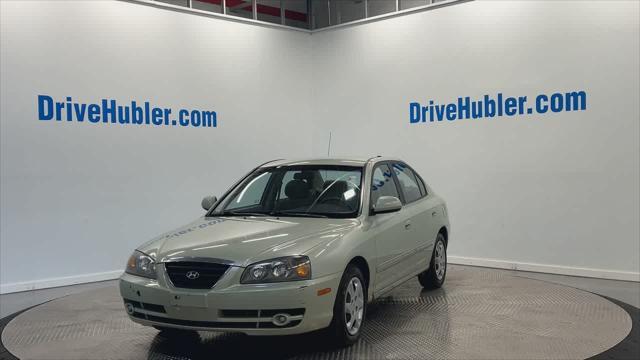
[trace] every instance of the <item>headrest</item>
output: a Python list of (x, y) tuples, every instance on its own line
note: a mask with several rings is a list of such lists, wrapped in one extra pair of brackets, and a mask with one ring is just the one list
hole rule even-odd
[(306, 170), (294, 174), (294, 179), (299, 180), (303, 180), (309, 183), (312, 189), (318, 192), (322, 191), (323, 180), (321, 175), (318, 170)]
[(304, 181), (299, 179), (295, 179), (287, 183), (285, 187), (285, 194), (288, 198), (293, 199), (304, 199), (309, 197), (310, 193), (311, 185)]

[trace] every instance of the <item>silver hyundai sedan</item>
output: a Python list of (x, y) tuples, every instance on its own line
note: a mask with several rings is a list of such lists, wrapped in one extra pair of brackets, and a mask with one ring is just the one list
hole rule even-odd
[(410, 166), (398, 159), (376, 157), (369, 159), (322, 159), (293, 161), (275, 160), (257, 167), (234, 185), (221, 198), (207, 197), (201, 203), (207, 214), (189, 224), (151, 240), (134, 251), (120, 280), (120, 290), (127, 313), (133, 321), (160, 329), (164, 335), (178, 335), (187, 331), (232, 331), (255, 335), (282, 335), (303, 333), (321, 329), (339, 345), (351, 344), (359, 338), (365, 323), (368, 303), (415, 276), (424, 288), (440, 288), (445, 280), (447, 265), (446, 254), (450, 231), (446, 205)]

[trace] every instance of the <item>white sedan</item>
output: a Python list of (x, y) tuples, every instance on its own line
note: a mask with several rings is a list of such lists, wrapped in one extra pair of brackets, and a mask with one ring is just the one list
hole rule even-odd
[(410, 166), (398, 159), (376, 157), (369, 159), (276, 160), (257, 167), (233, 186), (219, 199), (207, 197), (201, 202), (207, 213), (181, 228), (161, 235), (134, 250), (120, 281), (120, 289), (127, 313), (133, 321), (157, 328), (167, 335), (176, 335), (186, 331), (232, 331), (255, 335), (281, 335), (302, 333), (322, 329), (339, 344), (351, 344), (358, 339), (365, 324), (368, 303), (415, 276), (425, 288), (438, 288), (444, 284), (447, 266), (446, 254), (450, 231), (446, 205)]

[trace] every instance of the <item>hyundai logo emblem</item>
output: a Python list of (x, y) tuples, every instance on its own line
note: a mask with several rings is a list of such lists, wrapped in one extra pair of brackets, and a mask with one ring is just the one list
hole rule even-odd
[(186, 273), (186, 277), (191, 280), (195, 280), (195, 279), (199, 278), (200, 275), (199, 272), (195, 271), (191, 270), (193, 271), (189, 271)]

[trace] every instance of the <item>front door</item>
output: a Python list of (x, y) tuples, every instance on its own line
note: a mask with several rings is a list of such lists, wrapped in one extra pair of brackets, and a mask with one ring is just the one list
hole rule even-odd
[(403, 205), (403, 209), (413, 230), (410, 234), (413, 242), (414, 251), (414, 255), (409, 258), (407, 266), (415, 273), (421, 272), (428, 268), (437, 232), (435, 218), (438, 210), (436, 207), (437, 203), (434, 198), (430, 196), (426, 193), (426, 189), (414, 172), (406, 164), (398, 162), (391, 165), (398, 183)]
[[(408, 215), (404, 208), (399, 211), (373, 215), (369, 217), (371, 222), (369, 230), (372, 234), (376, 247), (376, 275), (375, 290), (380, 291), (385, 289), (407, 276), (411, 269), (407, 262), (415, 249), (415, 240), (411, 233), (413, 229), (408, 221)], [(376, 166), (373, 171), (370, 192), (370, 209), (380, 196), (392, 196), (401, 198), (390, 165), (383, 163)]]

